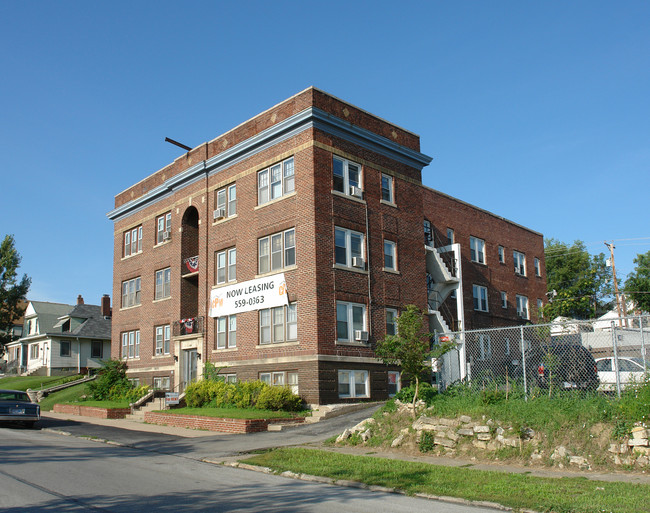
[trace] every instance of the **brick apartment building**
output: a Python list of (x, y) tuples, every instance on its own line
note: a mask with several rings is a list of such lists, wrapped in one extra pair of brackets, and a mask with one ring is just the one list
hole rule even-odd
[(203, 144), (116, 196), (114, 209), (107, 215), (114, 223), (114, 296), (112, 357), (127, 359), (130, 377), (160, 388), (182, 390), (187, 383), (201, 376), (204, 362), (213, 362), (229, 380), (261, 379), (270, 383), (290, 385), (309, 403), (321, 404), (385, 398), (399, 387), (398, 369), (383, 366), (374, 356), (375, 342), (394, 330), (396, 317), (403, 306), (412, 303), (429, 310), (431, 331), (516, 324), (536, 319), (536, 308), (546, 292), (542, 235), (422, 185), (422, 170), (432, 159), (421, 153), (418, 136), (314, 88), (308, 88), (213, 140)]

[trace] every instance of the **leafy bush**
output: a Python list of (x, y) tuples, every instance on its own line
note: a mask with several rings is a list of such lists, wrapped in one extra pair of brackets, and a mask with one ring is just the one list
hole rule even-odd
[(650, 423), (650, 376), (646, 376), (646, 378), (640, 383), (626, 387), (623, 392), (620, 399), (618, 417), (621, 422), (631, 425), (635, 422), (643, 422), (646, 424)]
[(260, 391), (256, 406), (261, 409), (267, 409), (275, 411), (296, 411), (300, 410), (302, 402), (301, 398), (293, 393), (289, 387), (277, 387), (267, 386)]
[(131, 383), (126, 376), (127, 365), (125, 361), (112, 359), (102, 361), (104, 366), (99, 370), (97, 378), (88, 384), (88, 389), (90, 398), (96, 400), (112, 400), (114, 397), (127, 392), (133, 388)]
[[(418, 399), (423, 400), (427, 406), (430, 406), (437, 392), (429, 383), (423, 382), (419, 382)], [(415, 384), (410, 385), (410, 386), (403, 388), (394, 397), (404, 403), (412, 403), (415, 390)]]
[(434, 440), (435, 438), (435, 433), (428, 431), (423, 431), (420, 438), (419, 445), (419, 450), (422, 452), (430, 452), (434, 450), (435, 446)]
[(263, 407), (258, 405), (258, 399), (262, 391), (266, 388), (273, 388), (268, 385), (258, 380), (245, 382), (238, 382), (235, 397), (234, 405), (238, 408), (256, 407), (260, 409), (264, 409)]

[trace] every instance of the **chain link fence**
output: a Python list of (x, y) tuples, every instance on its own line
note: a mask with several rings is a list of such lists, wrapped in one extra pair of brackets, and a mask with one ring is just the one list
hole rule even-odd
[(457, 344), (455, 349), (444, 355), (434, 366), (439, 388), (443, 389), (454, 383), (461, 382), (484, 389), (507, 390), (511, 387), (522, 386), (526, 397), (536, 393), (572, 389), (620, 394), (627, 387), (644, 380), (650, 373), (650, 316), (635, 316), (605, 321), (601, 320), (581, 321), (570, 320), (555, 323), (454, 332), (436, 335), (439, 341), (452, 340)]

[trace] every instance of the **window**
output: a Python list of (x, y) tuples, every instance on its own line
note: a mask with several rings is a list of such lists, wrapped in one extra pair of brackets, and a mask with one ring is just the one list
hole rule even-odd
[(384, 240), (384, 268), (388, 270), (397, 271), (396, 260), (396, 244), (395, 242)]
[(224, 374), (223, 377), (225, 382), (227, 383), (231, 383), (233, 384), (237, 382), (237, 375), (235, 374)]
[(293, 157), (258, 172), (258, 206), (288, 194), (295, 190), (294, 171), (294, 160)]
[(91, 343), (91, 358), (103, 358), (103, 342), (100, 340), (92, 340)]
[(488, 312), (487, 288), (482, 286), (477, 285), (473, 285), (473, 301), (475, 310), (479, 311)]
[(171, 239), (171, 212), (170, 212), (158, 217), (156, 221), (157, 231), (156, 243), (159, 244)]
[(431, 223), (429, 220), (425, 219), (423, 224), (424, 230), (424, 240), (425, 246), (433, 246), (433, 228)]
[(394, 203), (393, 181), (393, 177), (389, 175), (383, 174), (381, 176), (381, 186), (382, 200), (390, 203)]
[(142, 226), (140, 226), (128, 231), (124, 232), (124, 257), (134, 255), (142, 251)]
[(155, 272), (155, 300), (167, 298), (171, 296), (171, 268), (167, 268)]
[(215, 221), (220, 217), (230, 217), (236, 215), (237, 198), (236, 193), (236, 185), (233, 184), (229, 186), (215, 191), (215, 208), (214, 219)]
[(161, 326), (157, 326), (155, 329), (155, 349), (154, 354), (157, 356), (170, 354), (170, 325), (165, 325)]
[(170, 388), (170, 378), (168, 377), (154, 377), (153, 380), (153, 386), (154, 390), (169, 390)]
[(479, 360), (485, 360), (491, 358), (491, 342), (489, 334), (479, 334), (479, 349), (480, 353)]
[(138, 277), (122, 282), (122, 308), (126, 308), (142, 304), (141, 303), (141, 279), (142, 278)]
[(364, 234), (343, 228), (335, 227), (335, 263), (342, 266), (351, 267), (356, 263), (356, 267), (365, 268), (364, 257)]
[(535, 257), (534, 260), (534, 267), (535, 275), (539, 277), (541, 276), (541, 271), (540, 262), (539, 258)]
[(336, 313), (337, 317), (337, 340), (347, 342), (356, 340), (356, 331), (365, 331), (366, 321), (366, 309), (365, 305), (338, 301), (336, 305), (337, 309)]
[(499, 245), (498, 248), (498, 259), (499, 263), (504, 264), (505, 262), (505, 250), (503, 246)]
[(525, 254), (515, 250), (513, 253), (514, 269), (516, 274), (523, 276), (526, 276)]
[(270, 372), (260, 373), (259, 376), (260, 381), (272, 386), (289, 386), (294, 394), (298, 395), (298, 373), (294, 371), (290, 372), (277, 371), (275, 372)]
[(360, 370), (338, 370), (338, 385), (339, 397), (344, 398), (369, 397), (368, 390), (368, 372)]
[(455, 241), (455, 237), (454, 230), (450, 228), (447, 228), (447, 234), (448, 244), (453, 244)]
[(216, 270), (215, 274), (216, 284), (222, 284), (228, 282), (236, 281), (236, 247), (216, 253), (215, 259), (216, 265)]
[(389, 397), (394, 397), (401, 388), (401, 384), (400, 373), (397, 371), (388, 371), (388, 393)]
[(390, 308), (386, 309), (386, 335), (397, 335), (397, 324), (398, 310)]
[(38, 359), (39, 353), (39, 345), (37, 344), (33, 344), (29, 346), (30, 348), (30, 359)]
[(537, 298), (537, 313), (539, 318), (543, 318), (543, 303), (542, 299)]
[(122, 343), (121, 358), (139, 358), (140, 332), (139, 330), (135, 330), (131, 331), (122, 333)]
[(527, 319), (529, 318), (528, 307), (528, 299), (526, 296), (518, 295), (516, 297), (517, 315), (522, 318)]
[(296, 265), (295, 229), (288, 230), (258, 239), (259, 255), (259, 274), (263, 274)]
[(502, 308), (507, 309), (508, 305), (507, 304), (507, 293), (503, 291), (501, 291), (501, 300)]
[(333, 189), (344, 194), (361, 197), (362, 193), (361, 184), (361, 166), (344, 159), (337, 157), (333, 157)]
[(474, 237), (470, 237), (470, 251), (471, 261), (476, 262), (482, 264), (486, 264), (485, 253), (485, 244), (484, 240)]
[(71, 354), (71, 342), (66, 340), (61, 340), (60, 343), (60, 356), (63, 357), (69, 357)]
[(297, 307), (295, 303), (284, 306), (276, 307), (269, 309), (259, 310), (260, 332), (260, 344), (265, 344), (278, 343), (297, 340)]
[(236, 315), (219, 317), (215, 319), (216, 329), (216, 345), (217, 349), (236, 348), (237, 342), (237, 319)]

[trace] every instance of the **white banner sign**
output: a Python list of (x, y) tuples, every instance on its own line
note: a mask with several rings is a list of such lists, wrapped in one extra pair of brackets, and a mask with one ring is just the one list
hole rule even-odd
[(210, 307), (210, 317), (219, 317), (256, 310), (288, 305), (288, 298), (284, 273), (218, 288), (211, 290)]

